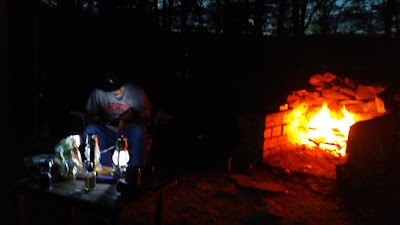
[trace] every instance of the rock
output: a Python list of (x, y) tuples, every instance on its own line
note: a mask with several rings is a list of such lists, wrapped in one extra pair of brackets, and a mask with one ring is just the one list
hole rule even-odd
[(358, 85), (357, 82), (349, 78), (345, 78), (344, 81), (345, 84), (353, 88), (354, 89), (356, 89), (357, 85)]
[(363, 110), (363, 112), (376, 113), (377, 113), (377, 107), (375, 99), (370, 101), (369, 101), (359, 105), (362, 106)]
[(234, 196), (238, 194), (239, 192), (239, 191), (236, 186), (235, 184), (231, 184), (225, 187), (222, 187), (221, 190), (216, 193), (216, 195), (221, 196)]
[(385, 87), (378, 85), (374, 85), (372, 86), (368, 86), (368, 90), (373, 93), (375, 94), (379, 94), (383, 92), (384, 90), (385, 92)]
[(277, 204), (276, 202), (272, 200), (266, 199), (265, 202), (266, 202), (268, 214), (281, 218), (283, 218), (285, 216), (285, 212), (281, 205)]
[(316, 74), (314, 75), (309, 78), (309, 83), (314, 86), (319, 86), (323, 85), (324, 82), (323, 77), (321, 74)]
[(381, 98), (377, 97), (376, 96), (375, 101), (377, 108), (377, 112), (380, 113), (385, 113), (386, 111), (385, 107), (384, 102)]
[(325, 100), (323, 97), (317, 97), (319, 98), (315, 98), (310, 101), (310, 105), (313, 106), (322, 106), (322, 105)]
[(314, 91), (316, 92), (312, 92), (311, 97), (312, 98), (316, 98), (320, 97), (321, 93), (320, 95), (320, 92)]
[(398, 165), (398, 160), (400, 156), (400, 125), (398, 116), (387, 114), (369, 120), (358, 122), (351, 126), (349, 133), (347, 145), (347, 161), (346, 165), (347, 169), (347, 178), (350, 186), (356, 190), (363, 190), (381, 185), (381, 182), (390, 182), (386, 184), (390, 184), (397, 181), (400, 174), (400, 169)]
[(344, 87), (340, 87), (338, 91), (341, 93), (348, 95), (346, 96), (354, 97), (356, 94), (356, 92), (352, 89), (348, 87), (342, 86)]
[(324, 179), (310, 179), (306, 180), (306, 183), (309, 188), (315, 192), (318, 193), (326, 195), (331, 194), (334, 192), (334, 185), (332, 180)]
[(324, 89), (325, 90), (322, 90), (321, 94), (324, 98), (339, 99), (337, 100), (351, 99), (351, 97), (345, 94), (335, 91), (331, 89)]
[(364, 102), (360, 100), (349, 99), (347, 100), (343, 100), (338, 103), (338, 104), (343, 105), (350, 105), (361, 104)]
[(298, 92), (292, 92), (292, 94), (287, 97), (287, 101), (289, 108), (296, 108), (302, 103), (307, 103), (311, 101), (312, 99), (312, 93), (305, 91), (300, 91)]
[(239, 174), (231, 174), (230, 176), (232, 180), (236, 182), (239, 185), (244, 187), (256, 189), (269, 192), (285, 192), (286, 188), (285, 186), (277, 182), (271, 181), (261, 181), (253, 180), (248, 176), (243, 175)]
[(295, 94), (299, 96), (305, 96), (309, 95), (309, 92), (307, 90), (301, 89), (303, 90), (293, 91), (293, 94)]
[(315, 85), (314, 90), (319, 92), (320, 91), (321, 91), (327, 87), (323, 84), (317, 86), (316, 87)]
[(375, 93), (370, 90), (372, 90), (370, 86), (363, 85), (359, 84), (356, 90), (355, 99), (360, 100), (364, 100), (375, 99), (376, 94)]
[(331, 73), (327, 72), (325, 73), (324, 73), (323, 77), (323, 81), (327, 83), (329, 83), (333, 81), (333, 80), (337, 78), (337, 76)]
[(339, 90), (341, 86), (339, 85), (334, 85), (330, 88), (335, 91), (339, 91)]

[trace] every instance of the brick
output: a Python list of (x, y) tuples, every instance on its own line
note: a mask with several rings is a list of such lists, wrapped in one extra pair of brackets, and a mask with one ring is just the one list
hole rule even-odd
[(286, 110), (285, 112), (282, 112), (274, 113), (266, 115), (265, 126), (266, 127), (268, 127), (279, 126), (283, 124), (283, 116), (287, 114)]
[(269, 148), (268, 147), (269, 140), (264, 140), (263, 145), (263, 151), (268, 151)]
[(279, 126), (282, 125), (282, 118), (283, 114), (281, 113), (277, 113), (275, 116), (275, 126)]
[(270, 114), (266, 116), (265, 122), (265, 126), (266, 128), (273, 127), (275, 124), (275, 114)]
[(283, 116), (282, 117), (282, 124), (287, 124), (291, 123), (291, 122), (293, 119), (291, 112), (292, 111), (285, 111)]
[(286, 125), (284, 125), (283, 128), (282, 134), (284, 135), (288, 134), (289, 131), (290, 133), (290, 126)]
[(272, 128), (266, 128), (264, 131), (264, 138), (270, 138), (272, 135)]
[(264, 150), (263, 153), (263, 161), (266, 161), (268, 158), (270, 154), (270, 151), (268, 150)]
[(273, 138), (267, 139), (267, 144), (268, 148), (272, 148), (277, 146), (279, 145), (278, 141), (280, 140), (276, 137), (271, 137)]
[(281, 135), (280, 137), (279, 135), (278, 141), (278, 145), (282, 146), (283, 144), (283, 146), (288, 145), (290, 144), (288, 138), (288, 136), (286, 135)]
[(272, 136), (274, 137), (282, 135), (282, 127), (280, 126), (276, 126), (272, 128)]

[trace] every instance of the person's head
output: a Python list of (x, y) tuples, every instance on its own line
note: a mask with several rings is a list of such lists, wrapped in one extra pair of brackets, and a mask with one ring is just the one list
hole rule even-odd
[(99, 87), (99, 89), (107, 92), (111, 92), (118, 91), (126, 82), (126, 81), (121, 74), (121, 73), (115, 70), (106, 70), (102, 72), (102, 76), (100, 80)]

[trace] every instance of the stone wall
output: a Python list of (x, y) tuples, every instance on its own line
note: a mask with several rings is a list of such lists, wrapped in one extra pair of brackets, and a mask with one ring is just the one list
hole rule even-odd
[(263, 147), (263, 162), (271, 166), (277, 167), (285, 169), (289, 173), (298, 172), (323, 177), (330, 179), (336, 179), (336, 166), (342, 164), (347, 161), (345, 157), (336, 157), (322, 150), (311, 150), (302, 145), (290, 144), (286, 131), (289, 118), (290, 110), (287, 111), (279, 112), (266, 115), (265, 120), (264, 140)]
[(290, 146), (290, 144), (288, 140), (288, 136), (286, 135), (284, 131), (287, 124), (286, 120), (289, 114), (289, 111), (285, 111), (283, 112), (279, 112), (270, 114), (266, 116), (265, 123), (264, 139), (263, 148), (263, 160), (267, 159), (269, 155), (275, 151), (279, 151)]

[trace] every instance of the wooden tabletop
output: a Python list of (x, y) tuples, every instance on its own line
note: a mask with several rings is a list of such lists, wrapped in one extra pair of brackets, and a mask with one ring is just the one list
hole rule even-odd
[(50, 189), (42, 189), (37, 182), (31, 179), (22, 179), (17, 182), (17, 187), (19, 191), (29, 192), (33, 192), (58, 198), (63, 198), (63, 201), (70, 201), (76, 203), (89, 205), (95, 207), (103, 208), (107, 210), (112, 209), (118, 210), (125, 205), (133, 202), (142, 201), (153, 197), (157, 197), (158, 194), (176, 185), (178, 180), (172, 180), (156, 183), (133, 190), (129, 191), (129, 194), (118, 192), (115, 184), (101, 183), (97, 183), (95, 189), (90, 191), (85, 190), (84, 180), (79, 180), (77, 179), (73, 180), (59, 181), (53, 182)]

